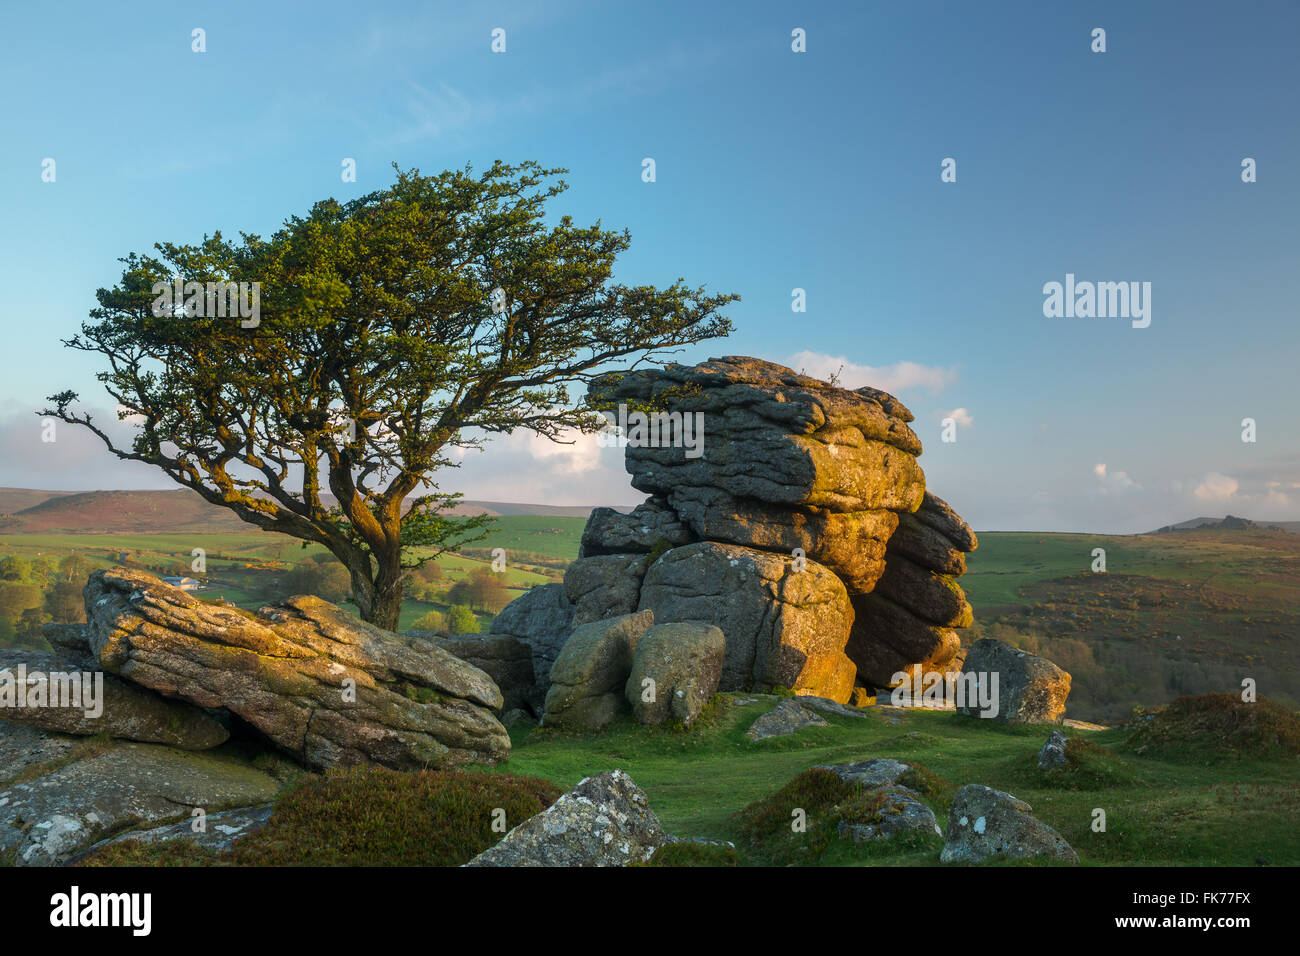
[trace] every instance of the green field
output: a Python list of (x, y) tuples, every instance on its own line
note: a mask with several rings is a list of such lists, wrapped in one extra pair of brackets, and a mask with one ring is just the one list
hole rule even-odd
[[(1280, 865), (1300, 865), (1300, 834), (1294, 816), (1300, 809), (1300, 759), (1158, 759), (1139, 756), (1127, 745), (1128, 730), (1069, 731), (1106, 749), (1093, 766), (1076, 773), (1053, 776), (1037, 769), (1036, 756), (1047, 735), (1043, 727), (1009, 727), (952, 713), (893, 708), (868, 708), (862, 718), (827, 716), (828, 727), (809, 727), (791, 736), (753, 743), (743, 736), (750, 723), (773, 704), (769, 697), (738, 706), (736, 695), (718, 695), (723, 704), (709, 726), (686, 731), (639, 728), (627, 717), (599, 735), (572, 734), (528, 726), (512, 731), (512, 758), (495, 771), (541, 776), (567, 788), (593, 773), (622, 768), (648, 793), (651, 806), (671, 834), (732, 840), (743, 847), (734, 815), (749, 803), (771, 794), (803, 770), (813, 766), (887, 757), (921, 764), (955, 787), (974, 782), (1011, 792), (1032, 806), (1035, 816), (1057, 829), (1077, 851), (1084, 865), (1256, 865), (1257, 859)], [(818, 863), (840, 865), (937, 865), (937, 847), (901, 853), (836, 842)], [(950, 795), (925, 798), (946, 829)], [(1092, 832), (1093, 810), (1106, 811), (1106, 832)]]
[[(1120, 721), (1137, 705), (1155, 705), (1185, 694), (1238, 689), (1245, 678), (1256, 680), (1261, 695), (1300, 707), (1300, 535), (1259, 530), (1202, 530), (1132, 536), (983, 532), (979, 549), (968, 556), (969, 572), (960, 581), (975, 609), (975, 625), (962, 635), (967, 644), (989, 635), (1053, 659), (1074, 676), (1068, 715), (1105, 724)], [(0, 553), (56, 559), (77, 550), (99, 569), (126, 560), (157, 573), (189, 573), (192, 548), (205, 548), (211, 588), (197, 593), (255, 609), (276, 594), (276, 579), (288, 566), (322, 550), (253, 529), (243, 534), (0, 534)], [(487, 537), (460, 554), (440, 557), (447, 585), (491, 564), (494, 548), (505, 549), (504, 581), (515, 595), (534, 585), (560, 580), (564, 566), (577, 556), (584, 518), (514, 516), (496, 518)], [(429, 610), (446, 611), (445, 604), (408, 599), (400, 620), (404, 629)], [(1106, 574), (1091, 572), (1095, 548), (1106, 549)], [(480, 614), (484, 628), (491, 615)]]
[[(1036, 758), (1049, 729), (1041, 726), (1010, 727), (952, 713), (871, 706), (855, 717), (827, 715), (828, 725), (755, 743), (743, 736), (750, 723), (778, 702), (777, 696), (719, 694), (692, 728), (636, 726), (626, 715), (599, 734), (574, 734), (521, 723), (511, 730), (512, 755), (497, 767), (469, 766), (464, 774), (396, 773), (375, 768), (299, 776), (266, 830), (246, 837), (221, 857), (179, 842), (117, 844), (93, 859), (96, 865), (459, 865), (501, 838), (489, 825), (510, 790), (542, 791), (529, 780), (549, 780), (552, 797), (590, 775), (621, 768), (643, 789), (666, 833), (733, 842), (737, 851), (715, 848), (686, 855), (693, 865), (727, 862), (740, 865), (937, 866), (942, 842), (936, 835), (860, 844), (836, 838), (839, 807), (784, 787), (815, 765), (847, 763), (883, 756), (914, 765), (920, 796), (946, 830), (954, 792), (963, 784), (981, 784), (1012, 793), (1071, 844), (1083, 866), (1243, 866), (1300, 864), (1300, 833), (1294, 822), (1300, 803), (1300, 728), (1294, 715), (1272, 710), (1273, 720), (1253, 722), (1253, 732), (1223, 748), (1223, 705), (1198, 712), (1211, 721), (1175, 726), (1179, 746), (1155, 753), (1126, 727), (1103, 731), (1069, 730), (1077, 756), (1065, 769), (1041, 771)], [(768, 826), (759, 834), (746, 825), (758, 800), (771, 808)], [(807, 833), (793, 834), (789, 822), (795, 809), (807, 815)], [(538, 811), (535, 806), (507, 816), (509, 827)], [(1285, 739), (1282, 756), (1272, 742), (1279, 731)], [(1009, 865), (1045, 865), (1041, 859)]]
[[(294, 563), (325, 553), (325, 549), (259, 530), (242, 533), (138, 533), (104, 534), (53, 533), (0, 535), (0, 557), (17, 554), (29, 560), (45, 558), (56, 562), (67, 554), (79, 553), (97, 570), (125, 563), (159, 574), (191, 575), (200, 578), (209, 586), (195, 593), (206, 600), (225, 599), (247, 609), (256, 609), (276, 597), (276, 579)], [(505, 548), (505, 565), (501, 578), (514, 596), (522, 595), (530, 586), (560, 580), (564, 564), (576, 557), (584, 519), (564, 517), (507, 516), (496, 518), (486, 538), (474, 543), (465, 556), (447, 553), (436, 560), (445, 573), (443, 583), (450, 585), (476, 570), (491, 566), (494, 548)], [(429, 610), (447, 611), (447, 604), (410, 599), (404, 602), (399, 626), (405, 630)], [(191, 571), (195, 547), (205, 550), (206, 575)], [(476, 614), (485, 630), (492, 617), (487, 612)]]
[[(1054, 660), (1074, 678), (1068, 712), (1072, 717), (1109, 723), (1124, 718), (1133, 706), (1162, 704), (1180, 695), (1241, 689), (1243, 679), (1254, 679), (1261, 694), (1293, 707), (1300, 706), (1300, 535), (1269, 531), (1201, 530), (1132, 536), (1001, 533), (982, 533), (979, 550), (968, 556), (969, 573), (960, 580), (975, 609), (976, 623), (967, 638), (997, 637)], [(1094, 548), (1106, 550), (1106, 573), (1091, 571)]]

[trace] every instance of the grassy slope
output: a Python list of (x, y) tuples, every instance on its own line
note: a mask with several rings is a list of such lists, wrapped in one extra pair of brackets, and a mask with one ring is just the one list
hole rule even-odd
[[(706, 725), (687, 732), (639, 728), (626, 718), (601, 735), (578, 735), (527, 727), (514, 728), (512, 758), (495, 771), (541, 777), (568, 789), (584, 776), (615, 768), (625, 769), (647, 793), (653, 809), (671, 834), (740, 840), (735, 814), (751, 802), (774, 793), (798, 773), (817, 764), (891, 757), (923, 765), (956, 786), (976, 782), (1009, 791), (1032, 805), (1036, 816), (1056, 828), (1075, 847), (1084, 865), (1211, 865), (1300, 864), (1300, 833), (1293, 822), (1300, 807), (1300, 761), (1177, 762), (1136, 756), (1127, 747), (1125, 730), (1098, 732), (1071, 731), (1114, 751), (1088, 776), (1051, 783), (1036, 766), (1036, 755), (1046, 736), (1045, 727), (1010, 728), (949, 713), (873, 708), (865, 718), (827, 717), (830, 727), (805, 729), (792, 736), (752, 744), (743, 732), (773, 701), (764, 697), (746, 706), (723, 705)], [(925, 851), (883, 855), (836, 842), (821, 863), (840, 865), (937, 865), (937, 853)], [(1094, 808), (1106, 810), (1107, 833), (1094, 833), (1091, 828)], [(927, 800), (945, 828), (948, 804), (941, 798)]]

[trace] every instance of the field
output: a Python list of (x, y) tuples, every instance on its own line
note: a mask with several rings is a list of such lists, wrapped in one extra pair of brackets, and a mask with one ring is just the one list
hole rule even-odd
[[(648, 793), (652, 807), (670, 833), (740, 841), (735, 814), (749, 803), (774, 793), (809, 766), (887, 757), (920, 764), (954, 787), (974, 782), (1011, 792), (1032, 806), (1035, 816), (1057, 829), (1077, 851), (1084, 865), (1211, 865), (1300, 864), (1300, 838), (1293, 817), (1300, 808), (1300, 760), (1157, 759), (1134, 754), (1125, 729), (1071, 732), (1103, 748), (1085, 769), (1053, 778), (1037, 768), (1036, 756), (1047, 734), (1043, 727), (1006, 727), (952, 713), (883, 707), (869, 708), (863, 718), (827, 716), (830, 726), (805, 728), (793, 736), (752, 743), (744, 737), (745, 728), (772, 704), (769, 700), (720, 695), (721, 706), (709, 725), (686, 731), (639, 728), (627, 718), (595, 737), (527, 727), (512, 732), (513, 756), (498, 771), (544, 777), (566, 788), (593, 773), (621, 767)], [(819, 863), (841, 865), (937, 865), (937, 849), (882, 854), (836, 841)], [(926, 798), (945, 828), (950, 791)], [(1106, 832), (1091, 829), (1096, 807), (1106, 810)]]
[[(225, 598), (246, 609), (256, 609), (276, 596), (276, 579), (296, 563), (326, 551), (318, 546), (301, 547), (301, 542), (255, 530), (236, 533), (193, 532), (148, 534), (142, 533), (89, 534), (75, 533), (0, 534), (0, 558), (16, 554), (29, 560), (45, 558), (55, 562), (73, 552), (85, 557), (96, 570), (127, 562), (161, 575), (190, 575), (203, 579), (209, 587), (194, 593), (205, 599)], [(471, 547), (464, 555), (446, 554), (436, 561), (445, 573), (441, 584), (451, 585), (476, 570), (491, 566), (493, 549), (505, 548), (504, 582), (515, 597), (534, 585), (560, 580), (564, 566), (576, 556), (585, 519), (571, 517), (499, 516), (488, 536)], [(399, 626), (406, 628), (429, 610), (446, 611), (444, 603), (405, 600)], [(204, 549), (207, 573), (201, 575), (191, 570), (193, 548)], [(492, 615), (479, 613), (481, 625), (485, 629)]]
[[(1068, 716), (1109, 724), (1123, 720), (1135, 706), (1162, 704), (1180, 695), (1239, 689), (1244, 678), (1256, 680), (1260, 694), (1293, 707), (1300, 706), (1300, 535), (1260, 530), (1199, 530), (1128, 536), (985, 532), (961, 582), (975, 609), (975, 625), (962, 636), (968, 643), (988, 635), (1053, 659), (1074, 676)], [(193, 548), (205, 548), (211, 588), (197, 593), (254, 609), (274, 596), (276, 580), (290, 565), (322, 550), (252, 529), (243, 533), (95, 534), (0, 534), (0, 553), (55, 559), (76, 550), (99, 569), (126, 560), (159, 573), (189, 574)], [(518, 515), (497, 517), (490, 535), (459, 554), (439, 558), (447, 586), (491, 564), (495, 548), (505, 550), (505, 582), (515, 596), (533, 585), (560, 580), (564, 566), (577, 556), (584, 518)], [(400, 621), (404, 629), (429, 610), (446, 610), (446, 604), (407, 599)], [(1106, 574), (1091, 571), (1097, 547), (1105, 550)]]
[[(436, 777), (371, 769), (298, 777), (295, 793), (282, 800), (268, 830), (246, 837), (220, 857), (173, 840), (172, 844), (120, 844), (96, 860), (97, 865), (458, 865), (501, 838), (489, 825), (511, 787), (541, 792), (528, 778), (549, 781), (553, 795), (598, 772), (622, 768), (644, 790), (666, 833), (733, 842), (735, 852), (716, 847), (687, 854), (690, 864), (939, 866), (939, 838), (900, 838), (888, 843), (856, 844), (835, 838), (837, 808), (806, 793), (777, 796), (789, 782), (811, 767), (888, 756), (920, 767), (921, 795), (945, 830), (955, 788), (974, 782), (1010, 792), (1031, 805), (1034, 816), (1056, 829), (1075, 849), (1083, 866), (1300, 865), (1300, 833), (1294, 825), (1300, 801), (1300, 725), (1291, 714), (1266, 729), (1283, 728), (1291, 756), (1277, 756), (1268, 748), (1215, 749), (1221, 727), (1199, 727), (1208, 748), (1146, 754), (1126, 727), (1099, 732), (1069, 730), (1080, 756), (1065, 769), (1041, 771), (1035, 759), (1048, 731), (1043, 727), (1008, 727), (952, 713), (872, 706), (856, 717), (827, 715), (828, 725), (757, 743), (745, 739), (746, 727), (778, 701), (775, 696), (721, 694), (691, 729), (638, 727), (626, 716), (598, 735), (572, 734), (522, 723), (513, 728), (511, 759), (497, 767), (469, 766), (436, 797)], [(774, 808), (766, 831), (758, 836), (745, 826), (756, 800)], [(791, 812), (805, 810), (808, 832), (791, 834)], [(508, 826), (537, 811), (535, 807), (507, 817)]]
[[(1260, 694), (1296, 708), (1300, 705), (1300, 535), (1266, 531), (1200, 530), (1131, 536), (1000, 533), (981, 533), (979, 550), (968, 556), (969, 573), (960, 580), (975, 609), (976, 624), (970, 637), (993, 636), (1052, 659), (1074, 676), (1068, 714), (1082, 719), (1110, 722), (1124, 718), (1133, 706), (1162, 704), (1180, 695), (1240, 689), (1245, 678), (1254, 679)], [(1095, 548), (1105, 549), (1106, 573), (1091, 571)]]

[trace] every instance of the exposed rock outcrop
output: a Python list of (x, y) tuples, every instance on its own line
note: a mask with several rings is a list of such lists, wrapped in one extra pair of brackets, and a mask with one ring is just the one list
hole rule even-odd
[(729, 356), (692, 366), (672, 365), (598, 377), (587, 395), (595, 407), (616, 409), (627, 430), (625, 460), (633, 486), (652, 496), (629, 514), (597, 508), (587, 522), (579, 558), (567, 571), (563, 588), (576, 626), (642, 609), (654, 610), (656, 623), (712, 623), (723, 631), (727, 649), (719, 689), (765, 691), (780, 686), (846, 703), (858, 685), (888, 688), (899, 671), (942, 668), (960, 649), (958, 630), (973, 623), (973, 610), (955, 579), (966, 570), (964, 554), (978, 546), (973, 531), (945, 502), (926, 492), (911, 412), (895, 398), (875, 388), (845, 389), (756, 358)]
[(534, 715), (541, 716), (545, 695), (550, 685), (550, 671), (573, 627), (574, 607), (566, 596), (562, 582), (533, 587), (523, 596), (511, 602), (494, 618), (490, 630), (491, 635), (514, 638), (530, 648), (533, 664), (534, 688), (527, 700)]
[(255, 615), (204, 602), (139, 570), (115, 568), (93, 574), (85, 589), (90, 646), (104, 669), (152, 690), (207, 708), (223, 708), (237, 714), (279, 747), (314, 768), (369, 761), (398, 769), (500, 760), (509, 754), (509, 736), (494, 715), (504, 700), (488, 675), (424, 640), (400, 637), (366, 624), (327, 602), (308, 596), (292, 597)]
[[(1047, 659), (1034, 656), (995, 639), (981, 639), (969, 649), (961, 673), (988, 674), (990, 680), (997, 674), (997, 711), (991, 719), (1010, 724), (1031, 723), (1058, 723), (1062, 720), (1071, 684), (1070, 675)], [(957, 707), (958, 713), (972, 715), (981, 714), (975, 706)]]
[(693, 621), (716, 625), (725, 634), (726, 650), (719, 690), (727, 691), (784, 687), (842, 702), (849, 698), (855, 670), (843, 650), (852, 621), (852, 611), (844, 585), (828, 569), (808, 560), (802, 570), (794, 570), (792, 558), (734, 545), (702, 542), (667, 551), (648, 571), (640, 596), (640, 608), (652, 610), (658, 623)]
[(615, 770), (589, 777), (561, 796), (547, 809), (510, 830), (499, 843), (475, 857), (465, 866), (621, 866), (648, 861), (665, 841), (665, 835), (643, 792), (624, 771)]
[(695, 720), (718, 688), (725, 656), (726, 642), (722, 631), (715, 626), (686, 622), (653, 625), (642, 635), (635, 650), (631, 672), (625, 687), (625, 695), (638, 722), (644, 725), (659, 724), (671, 718), (688, 727)]
[(1010, 794), (980, 785), (966, 785), (957, 790), (950, 812), (945, 845), (941, 854), (941, 862), (981, 863), (995, 858), (1022, 859), (1041, 856), (1073, 863), (1078, 863), (1077, 854), (1057, 831), (1030, 815), (1033, 807)]
[(552, 682), (546, 697), (543, 721), (548, 726), (557, 726), (572, 730), (595, 731), (602, 729), (615, 719), (626, 706), (624, 694), (639, 640), (654, 621), (654, 613), (643, 611), (581, 625), (573, 631), (552, 668)]
[(489, 635), (459, 635), (432, 640), (435, 645), (487, 674), (500, 690), (503, 698), (501, 713), (522, 708), (534, 698), (536, 687), (532, 647), (515, 637)]
[(15, 865), (38, 866), (58, 865), (105, 836), (136, 823), (188, 817), (194, 808), (216, 811), (225, 807), (266, 803), (279, 791), (279, 783), (267, 774), (232, 760), (208, 754), (184, 753), (158, 745), (129, 743), (56, 769), (33, 780), (0, 790), (0, 855), (11, 855)]
[(574, 561), (566, 571), (564, 581), (565, 595), (575, 608), (572, 623), (574, 627), (635, 611), (648, 563), (648, 554), (607, 554), (583, 558)]
[(168, 699), (103, 671), (87, 656), (71, 658), (31, 650), (0, 649), (0, 719), (41, 729), (82, 736), (106, 734), (114, 738), (164, 744), (186, 750), (204, 750), (219, 745), (229, 738), (228, 728), (206, 711), (182, 701)]

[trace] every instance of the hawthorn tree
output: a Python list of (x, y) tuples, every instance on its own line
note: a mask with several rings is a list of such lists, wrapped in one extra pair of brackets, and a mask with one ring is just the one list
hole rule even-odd
[[(614, 259), (630, 245), (629, 233), (576, 225), (568, 215), (546, 223), (546, 202), (565, 191), (564, 170), (497, 162), (477, 176), (469, 166), (431, 176), (398, 169), (393, 186), (349, 202), (323, 200), (266, 239), (245, 233), (234, 243), (215, 233), (196, 245), (155, 244), (156, 255), (129, 254), (117, 286), (97, 291), (98, 306), (66, 346), (103, 355), (108, 367), (96, 376), (135, 429), (130, 447), (119, 448), (89, 414), (75, 411), (76, 392), (62, 391), (41, 414), (87, 428), (117, 457), (155, 465), (180, 484), (259, 527), (323, 545), (345, 566), (362, 619), (396, 630), (406, 578), (420, 563), (481, 537), (486, 518), (445, 514), (458, 495), (441, 492), (431, 476), (456, 464), (452, 452), (520, 428), (563, 442), (568, 430), (591, 431), (603, 424), (570, 390), (597, 375), (660, 360), (681, 346), (728, 334), (732, 323), (719, 311), (739, 297), (687, 286), (681, 278), (666, 288), (614, 282)], [(260, 314), (254, 322), (214, 313), (212, 289), (239, 282), (260, 283)], [(185, 302), (160, 306), (160, 288), (182, 281)]]

